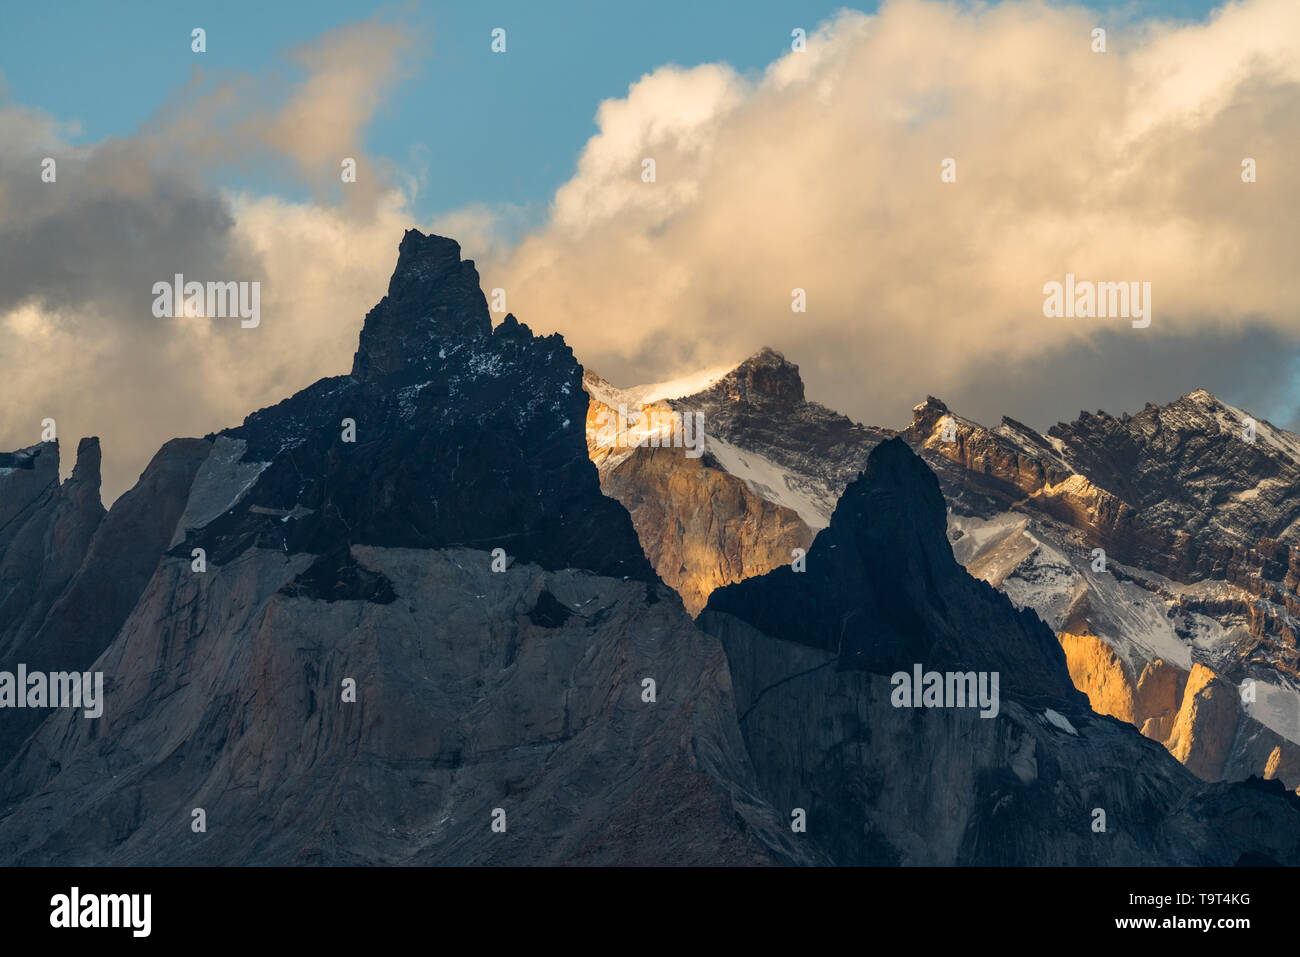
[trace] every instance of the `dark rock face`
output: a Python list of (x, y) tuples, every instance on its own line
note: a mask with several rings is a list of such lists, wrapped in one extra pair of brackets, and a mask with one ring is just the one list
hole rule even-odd
[(101, 454), (97, 438), (81, 439), (73, 472), (66, 482), (59, 484), (59, 447), (54, 441), (0, 456), (0, 656), (9, 657), (41, 620), (74, 575), (105, 512), (99, 499)]
[[(472, 264), (461, 262), (455, 242), (410, 232), (387, 296), (368, 317), (352, 375), (327, 379), (215, 436), (171, 442), (108, 517), (62, 607), (36, 636), (80, 633), (81, 666), (105, 673), (104, 715), (95, 721), (64, 709), (47, 714), (0, 771), (0, 862), (37, 863), (825, 863), (829, 859), (795, 840), (783, 816), (761, 799), (742, 745), (720, 644), (700, 633), (648, 565), (625, 509), (602, 495), (585, 447), (582, 371), (559, 336), (537, 338), (511, 316), (491, 331)], [(195, 807), (207, 812), (207, 832), (189, 829)], [(504, 834), (491, 829), (497, 808), (507, 816)]]
[(1056, 636), (1032, 612), (1016, 610), (1008, 598), (986, 583), (971, 577), (954, 559), (946, 535), (944, 499), (935, 476), (899, 437), (877, 445), (863, 474), (846, 488), (829, 526), (816, 537), (807, 556), (808, 571), (798, 572), (788, 567), (714, 591), (705, 610), (728, 613), (776, 636), (835, 654), (840, 668), (857, 668), (887, 675), (919, 663), (932, 670), (1001, 672), (1003, 696), (1021, 696), (1068, 714), (1087, 708), (1086, 698), (1073, 689)]
[[(559, 335), (537, 338), (511, 315), (493, 332), (472, 262), (461, 262), (455, 242), (407, 231), (388, 296), (367, 316), (352, 376), (324, 379), (280, 404), (250, 415), (243, 425), (220, 435), (246, 445), (240, 461), (262, 469), (235, 506), (190, 534), (171, 551), (179, 558), (200, 547), (219, 566), (251, 546), (324, 555), (347, 543), (416, 548), (452, 547), (504, 548), (510, 556), (548, 568), (580, 567), (601, 574), (656, 581), (624, 509), (602, 496), (585, 448), (586, 397), (581, 386), (582, 370)], [(354, 424), (356, 441), (343, 441), (348, 421)]]
[[(510, 315), (493, 330), (475, 271), (451, 240), (408, 232), (387, 297), (368, 314), (351, 374), (326, 379), (218, 434), (169, 442), (106, 517), (96, 511), (98, 446), (85, 445), (73, 479), (59, 487), (52, 446), (0, 456), (0, 601), (12, 601), (0, 670), (32, 653), (29, 666), (103, 671), (106, 691), (101, 719), (67, 709), (0, 714), (0, 862), (24, 864), (443, 864), (1212, 863), (1300, 861), (1300, 812), (1274, 787), (1207, 786), (1131, 727), (1087, 711), (1050, 629), (958, 565), (947, 543), (941, 484), (903, 442), (865, 428), (805, 400), (796, 367), (765, 351), (696, 397), (724, 443), (790, 471), (793, 491), (831, 520), (812, 544), (803, 574), (786, 569), (715, 592), (698, 629), (646, 560), (626, 510), (602, 494), (586, 448), (584, 374), (560, 336), (537, 337)], [(991, 721), (972, 709), (894, 709), (887, 675), (911, 667), (999, 672), (1001, 708)], [(673, 501), (709, 501), (770, 522), (784, 551), (790, 515), (766, 511), (713, 475)], [(66, 564), (41, 569), (40, 543), (67, 542)], [(807, 835), (791, 830), (791, 813), (808, 811)], [(1093, 831), (1095, 808), (1108, 812), (1108, 830)], [(756, 542), (740, 527), (716, 540)], [(702, 459), (694, 477), (721, 469)], [(201, 807), (207, 830), (190, 828)]]
[[(59, 447), (54, 441), (0, 457), (0, 536), (0, 661), (10, 667), (20, 661), (37, 670), (58, 670), (62, 662), (84, 658), (71, 649), (33, 637), (77, 573), (105, 515), (99, 496), (101, 454), (97, 438), (85, 438), (79, 443), (76, 463), (69, 479), (59, 484)], [(10, 710), (0, 719), (0, 764), (41, 721), (41, 711)]]
[(1196, 391), (1165, 407), (1149, 404), (1135, 416), (1081, 413), (1076, 422), (1054, 426), (1048, 434), (1063, 441), (1075, 468), (1134, 507), (1148, 524), (1183, 531), (1196, 540), (1251, 547), (1262, 537), (1293, 544), (1300, 543), (1300, 465), (1294, 457), (1300, 448), (1287, 449), (1279, 440), (1283, 434), (1265, 422), (1257, 423), (1259, 434), (1254, 442), (1242, 438), (1243, 413), (1225, 405), (1207, 392)]
[[(78, 505), (70, 511), (64, 508), (72, 533), (68, 539), (56, 534), (48, 538), (48, 556), (28, 567), (40, 569), (53, 581), (47, 588), (48, 600), (31, 602), (25, 615), (13, 617), (6, 642), (0, 645), (0, 668), (12, 670), (19, 661), (33, 671), (86, 671), (116, 635), (152, 577), (187, 498), (196, 471), (211, 445), (199, 439), (176, 439), (166, 444), (149, 464), (137, 485), (119, 498), (106, 516), (98, 497), (100, 452), (97, 440), (83, 440), (74, 474), (58, 491), (59, 496)], [(5, 762), (45, 716), (41, 711), (18, 710), (4, 713), (0, 726), (0, 762)], [(3, 551), (3, 563), (30, 563), (31, 552), (14, 544)], [(64, 569), (52, 576), (51, 569)]]
[(491, 318), (473, 263), (461, 259), (459, 245), (452, 240), (408, 230), (400, 244), (398, 263), (385, 298), (366, 316), (351, 375), (358, 379), (404, 376), (412, 378), (437, 367), (426, 360), (452, 339), (485, 338), (491, 334)]
[[(396, 601), (318, 600), (283, 591), (313, 558), (253, 548), (238, 561), (199, 576), (183, 561), (166, 560), (122, 632), (97, 663), (113, 680), (100, 722), (61, 712), (47, 719), (0, 776), (0, 860), (12, 864), (758, 864), (823, 862), (760, 797), (743, 754), (721, 646), (697, 632), (677, 602), (645, 603), (645, 583), (516, 564), (505, 574), (493, 573), (487, 553), (466, 549), (421, 550), (356, 547), (356, 562), (394, 584)], [(572, 614), (532, 621), (547, 592)], [(206, 811), (207, 831), (190, 831), (192, 809)], [(642, 701), (642, 680), (657, 681), (657, 701)], [(355, 680), (355, 703), (341, 701), (345, 679)], [(505, 813), (506, 832), (491, 830), (497, 807)]]
[(535, 625), (546, 628), (557, 628), (562, 626), (573, 616), (569, 609), (562, 603), (548, 590), (543, 590), (538, 596), (537, 603), (528, 614), (530, 621)]
[(5, 542), (11, 541), (20, 528), (17, 518), (34, 503), (59, 483), (58, 446), (56, 442), (44, 442), (37, 445), (11, 452), (0, 453), (0, 488), (4, 493), (0, 498), (0, 534)]
[[(784, 569), (715, 591), (698, 624), (721, 639), (727, 654), (745, 743), (765, 797), (776, 807), (804, 807), (811, 842), (843, 864), (1235, 864), (1244, 854), (1300, 864), (1300, 807), (1281, 790), (1204, 784), (1131, 726), (1094, 714), (1072, 684), (1054, 635), (1031, 613), (1017, 612), (1006, 598), (968, 576), (944, 550), (944, 503), (935, 478), (901, 440), (889, 440), (872, 452), (865, 474), (849, 486), (829, 526), (814, 542), (804, 574)], [(896, 708), (888, 675), (909, 670), (914, 662), (929, 670), (999, 670), (1002, 710), (990, 721), (971, 708)], [(1106, 830), (1094, 830), (1097, 808), (1106, 813)]]

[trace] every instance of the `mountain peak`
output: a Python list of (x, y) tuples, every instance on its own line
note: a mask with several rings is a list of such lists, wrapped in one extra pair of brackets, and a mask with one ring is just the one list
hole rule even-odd
[(923, 561), (932, 568), (929, 575), (918, 575), (912, 581), (919, 582), (953, 574), (957, 568), (946, 539), (946, 505), (937, 479), (932, 471), (900, 436), (881, 441), (871, 452), (864, 471), (846, 487), (831, 519), (831, 525), (849, 533), (852, 540), (863, 553), (876, 578), (892, 576), (901, 568), (900, 552), (919, 548), (929, 553), (925, 556), (915, 555), (918, 565)]
[(804, 385), (797, 365), (788, 361), (782, 354), (769, 347), (765, 347), (748, 358), (719, 380), (710, 390), (724, 394), (730, 401), (751, 404), (792, 406), (804, 402)]
[(432, 234), (423, 234), (417, 228), (406, 229), (399, 245), (399, 258), (390, 285), (390, 295), (394, 293), (394, 285), (399, 279), (416, 278), (428, 272), (443, 272), (461, 263), (461, 249), (459, 243), (453, 239)]
[(765, 634), (837, 653), (842, 665), (888, 675), (919, 661), (932, 668), (998, 671), (1002, 676), (1004, 693), (1049, 701), (1058, 710), (1079, 711), (1087, 702), (1071, 685), (1063, 651), (1051, 630), (1032, 612), (1020, 612), (1003, 593), (972, 577), (956, 562), (946, 535), (946, 504), (936, 475), (900, 436), (881, 441), (871, 452), (864, 470), (846, 487), (827, 528), (819, 533), (808, 550), (806, 571), (797, 574), (787, 566), (712, 592), (705, 612), (724, 612), (748, 622)]
[(913, 418), (911, 431), (923, 436), (927, 435), (934, 430), (940, 420), (951, 413), (948, 407), (942, 400), (928, 394), (925, 401), (913, 407)]
[(90, 483), (97, 491), (101, 481), (101, 451), (99, 439), (93, 436), (83, 438), (79, 441), (74, 468), (71, 477), (73, 481)]
[(740, 365), (751, 364), (785, 364), (787, 361), (782, 353), (768, 346), (763, 346), (756, 352), (744, 360)]
[(1153, 415), (1167, 416), (1171, 414), (1207, 415), (1211, 416), (1245, 414), (1227, 403), (1211, 392), (1204, 389), (1196, 389), (1170, 402), (1163, 404), (1147, 402), (1139, 415)]
[(461, 259), (461, 247), (455, 240), (408, 229), (399, 246), (399, 258), (386, 295), (366, 316), (351, 374), (360, 379), (399, 374), (426, 366), (422, 359), (448, 343), (489, 336), (492, 330), (491, 318), (473, 261)]

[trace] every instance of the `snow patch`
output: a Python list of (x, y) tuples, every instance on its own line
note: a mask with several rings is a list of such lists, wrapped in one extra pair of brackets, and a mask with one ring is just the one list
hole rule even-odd
[(1252, 703), (1243, 703), (1244, 710), (1262, 724), (1291, 742), (1300, 743), (1300, 692), (1292, 688), (1257, 680), (1255, 685), (1256, 701)]
[(1050, 724), (1071, 735), (1078, 736), (1078, 733), (1069, 720), (1064, 716), (1049, 708), (1045, 710), (1043, 716)]
[(602, 380), (592, 378), (584, 380), (584, 387), (592, 397), (614, 409), (623, 403), (630, 410), (648, 404), (686, 397), (705, 391), (739, 366), (740, 362), (703, 369), (674, 379), (622, 389)]
[(752, 492), (768, 501), (794, 511), (812, 529), (819, 530), (829, 524), (830, 512), (804, 489), (800, 487), (802, 483), (790, 472), (763, 456), (737, 447), (706, 433), (705, 448), (725, 471), (743, 481)]
[[(1266, 422), (1254, 418), (1247, 412), (1216, 399), (1221, 408), (1229, 414), (1218, 413), (1215, 417), (1223, 431), (1239, 437), (1242, 431), (1242, 422), (1249, 417), (1256, 422), (1256, 442), (1261, 441), (1282, 453), (1294, 463), (1300, 464), (1300, 438), (1288, 431), (1276, 428)], [(1203, 394), (1211, 399), (1216, 398), (1208, 393)], [(1190, 395), (1197, 396), (1197, 392)]]
[(184, 511), (176, 526), (169, 548), (184, 542), (188, 530), (202, 527), (229, 510), (240, 500), (270, 463), (266, 462), (245, 462), (239, 461), (248, 445), (244, 440), (218, 435), (209, 454), (196, 473)]

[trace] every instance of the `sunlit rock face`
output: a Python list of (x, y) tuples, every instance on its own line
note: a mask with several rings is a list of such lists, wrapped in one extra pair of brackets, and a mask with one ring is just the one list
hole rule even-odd
[[(959, 560), (973, 573), (1005, 590), (1019, 606), (1035, 608), (1057, 631), (1077, 687), (1087, 693), (1097, 711), (1129, 721), (1208, 780), (1265, 776), (1300, 788), (1294, 755), (1300, 753), (1300, 686), (1296, 681), (1295, 611), (1298, 555), (1293, 504), (1279, 490), (1291, 484), (1300, 449), (1295, 437), (1259, 422), (1254, 442), (1244, 440), (1241, 423), (1249, 417), (1202, 391), (1164, 407), (1149, 406), (1137, 416), (1084, 415), (1041, 436), (1011, 419), (991, 430), (954, 415), (936, 398), (919, 405), (907, 435), (939, 473), (950, 503), (950, 537)], [(943, 423), (955, 426), (945, 442)]]
[[(897, 438), (875, 448), (862, 475), (848, 486), (827, 528), (815, 539), (803, 574), (785, 568), (715, 591), (698, 621), (726, 649), (744, 741), (764, 795), (772, 803), (806, 809), (809, 839), (842, 864), (1230, 864), (1245, 860), (1300, 861), (1300, 801), (1279, 785), (1207, 784), (1130, 725), (1096, 713), (1074, 686), (1058, 638), (1032, 611), (1017, 610), (1007, 596), (967, 573), (952, 556), (946, 536), (944, 501), (934, 474)], [(897, 673), (911, 671), (914, 662), (939, 671), (998, 672), (1001, 679), (1000, 711), (991, 719), (969, 706), (900, 707)]]
[[(102, 717), (65, 709), (0, 713), (0, 862), (30, 864), (546, 863), (668, 864), (1300, 862), (1300, 807), (1278, 782), (1229, 783), (1251, 767), (1286, 781), (1299, 764), (1280, 728), (1285, 718), (1283, 633), (1252, 589), (1273, 578), (1186, 581), (1115, 557), (1103, 572), (1091, 568), (1092, 536), (1159, 513), (1073, 470), (1053, 441), (1003, 435), (969, 463), (932, 447), (933, 435), (865, 428), (805, 399), (795, 366), (770, 351), (668, 388), (619, 391), (582, 370), (560, 336), (537, 337), (510, 315), (493, 329), (474, 270), (452, 240), (408, 232), (387, 295), (366, 318), (351, 374), (330, 377), (218, 434), (170, 441), (106, 516), (98, 506), (98, 445), (84, 441), (72, 479), (60, 485), (49, 445), (0, 456), (3, 671), (15, 662), (104, 674)], [(898, 705), (896, 673), (919, 667), (998, 678), (991, 707)], [(651, 409), (644, 432), (683, 427), (681, 444), (591, 438), (601, 409)], [(1258, 695), (1238, 695), (1242, 662), (1258, 670)], [(1243, 602), (1259, 617), (1232, 623)], [(1071, 526), (1069, 515), (1111, 516)]]
[[(1296, 646), (1299, 498), (1293, 494), (1300, 471), (1300, 440), (1265, 423), (1254, 423), (1254, 441), (1244, 440), (1247, 414), (1199, 390), (1165, 407), (1149, 406), (1134, 417), (1085, 413), (1042, 434), (1008, 417), (995, 429), (967, 420), (931, 396), (915, 408), (911, 425), (901, 433), (938, 475), (949, 509), (950, 537), (959, 562), (1053, 624), (1074, 679), (1098, 711), (1128, 721), (1155, 740), (1169, 745), (1189, 676), (1197, 663), (1240, 692), (1248, 680), (1256, 681), (1258, 695), (1240, 694), (1235, 718), (1224, 708), (1195, 707), (1175, 754), (1197, 755), (1188, 737), (1232, 738), (1223, 760), (1194, 759), (1189, 766), (1213, 779), (1267, 775), (1300, 787), (1291, 756), (1300, 745), (1300, 686)], [(863, 427), (806, 400), (796, 366), (766, 348), (733, 370), (710, 370), (669, 383), (620, 391), (588, 371), (590, 454), (600, 467), (602, 489), (627, 506), (654, 567), (694, 613), (719, 586), (780, 568), (825, 525), (841, 492), (889, 430)], [(706, 454), (698, 461), (675, 450), (630, 447), (620, 451), (598, 438), (593, 418), (621, 400), (646, 409), (651, 429), (666, 415), (703, 412)], [(788, 513), (765, 511), (764, 505), (793, 512), (808, 530), (784, 522)], [(1094, 571), (1098, 548), (1106, 554), (1105, 570)]]
[[(845, 485), (861, 469), (871, 448), (890, 430), (866, 428), (806, 398), (798, 367), (771, 349), (764, 349), (737, 365), (706, 369), (674, 381), (619, 389), (588, 370), (584, 384), (591, 398), (588, 419), (588, 453), (599, 468), (602, 489), (629, 509), (645, 552), (662, 579), (680, 593), (689, 612), (698, 613), (714, 589), (793, 563), (827, 522)], [(703, 435), (697, 454), (663, 440), (675, 419), (699, 422)], [(635, 422), (622, 431), (608, 427), (622, 407)]]
[(795, 510), (764, 498), (745, 481), (722, 468), (708, 446), (707, 432), (698, 451), (674, 442), (693, 413), (675, 411), (667, 398), (654, 396), (648, 401), (614, 388), (588, 370), (584, 384), (591, 396), (587, 420), (588, 453), (599, 470), (601, 489), (628, 509), (644, 551), (660, 577), (679, 593), (688, 612), (698, 614), (715, 588), (761, 574), (794, 560), (796, 548), (807, 549), (814, 533)]

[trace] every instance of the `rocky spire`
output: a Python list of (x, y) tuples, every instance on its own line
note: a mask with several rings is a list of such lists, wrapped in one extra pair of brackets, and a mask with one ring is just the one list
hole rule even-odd
[(788, 566), (713, 592), (706, 610), (728, 612), (767, 634), (839, 653), (843, 665), (887, 675), (919, 662), (933, 668), (1000, 672), (1003, 692), (1049, 702), (1060, 711), (1086, 709), (1086, 701), (1072, 686), (1062, 652), (1051, 630), (1033, 613), (1018, 611), (1004, 595), (968, 574), (956, 563), (946, 536), (946, 504), (935, 475), (900, 437), (881, 442), (871, 453), (865, 471), (846, 488), (827, 528), (817, 536), (807, 554), (807, 571), (795, 574)]
[(360, 380), (426, 370), (426, 358), (448, 344), (474, 337), (488, 337), (491, 333), (491, 318), (473, 261), (463, 260), (457, 241), (409, 229), (400, 244), (398, 262), (385, 297), (366, 316), (351, 374)]
[(83, 438), (79, 441), (76, 460), (71, 477), (71, 481), (83, 484), (94, 489), (96, 496), (100, 487), (101, 479), (101, 461), (102, 457), (99, 439), (93, 436)]

